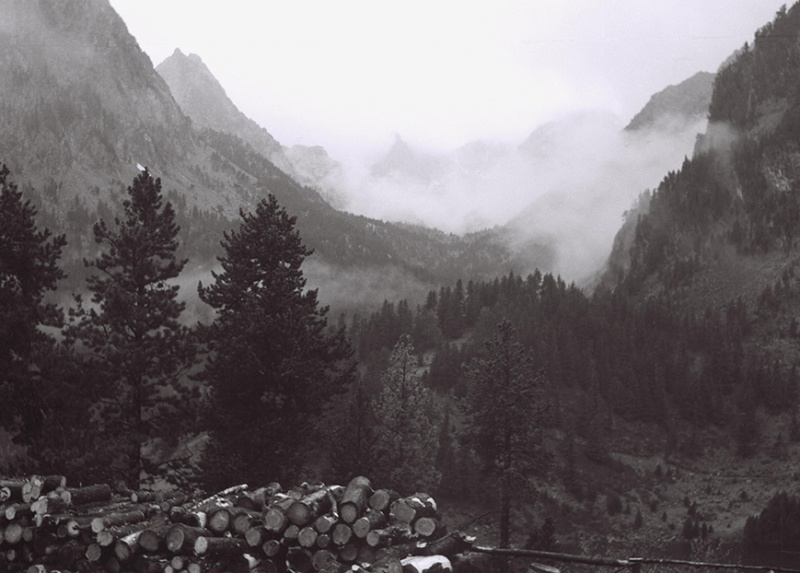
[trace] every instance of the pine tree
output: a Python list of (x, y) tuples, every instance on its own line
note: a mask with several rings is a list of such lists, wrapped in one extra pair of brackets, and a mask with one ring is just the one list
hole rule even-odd
[(40, 429), (42, 422), (42, 406), (40, 399), (43, 384), (39, 362), (51, 352), (55, 341), (38, 327), (45, 325), (58, 326), (62, 318), (60, 311), (54, 305), (45, 302), (45, 295), (56, 288), (57, 282), (66, 276), (57, 264), (66, 241), (64, 236), (53, 236), (49, 230), (39, 230), (36, 225), (36, 210), (29, 201), (24, 201), (21, 193), (10, 179), (8, 169), (4, 163), (0, 168), (0, 396), (0, 425), (16, 433), (24, 440)]
[(513, 499), (523, 497), (528, 489), (530, 476), (543, 464), (539, 420), (544, 409), (540, 391), (540, 376), (534, 368), (533, 357), (515, 340), (515, 330), (507, 319), (498, 324), (495, 334), (485, 344), (485, 357), (473, 359), (468, 368), (469, 388), (466, 403), (469, 418), (467, 431), (472, 445), (485, 464), (486, 470), (499, 483), (500, 497), (500, 547), (508, 547), (510, 540), (511, 511)]
[(353, 377), (350, 348), (342, 330), (330, 335), (327, 328), (327, 307), (318, 306), (317, 291), (308, 289), (300, 266), (312, 252), (303, 245), (293, 217), (271, 195), (258, 204), (254, 213), (241, 212), (241, 224), (238, 229), (224, 234), (221, 273), (213, 273), (214, 282), (208, 286), (199, 285), (199, 297), (217, 311), (216, 320), (202, 330), (201, 335), (208, 347), (209, 357), (200, 376), (210, 387), (210, 405), (208, 416), (213, 441), (204, 455), (205, 485), (209, 490), (240, 482), (262, 483), (271, 480), (295, 479), (310, 450), (319, 445), (322, 431), (318, 422), (332, 396), (346, 390)]
[(437, 415), (435, 403), (430, 392), (416, 373), (416, 362), (410, 337), (404, 335), (393, 349), (388, 367), (381, 379), (382, 389), (373, 407), (377, 421), (375, 450), (376, 454), (375, 469), (376, 481), (402, 492), (427, 491), (436, 487), (441, 477), (435, 467), (438, 444), (436, 425), (430, 420)]
[(92, 305), (88, 309), (77, 295), (78, 307), (70, 312), (71, 321), (64, 333), (72, 345), (87, 350), (82, 354), (87, 378), (98, 381), (99, 444), (110, 454), (124, 454), (124, 478), (130, 487), (138, 487), (146, 462), (142, 450), (154, 438), (175, 436), (180, 433), (181, 412), (188, 404), (189, 393), (181, 378), (192, 362), (193, 356), (188, 330), (178, 321), (185, 305), (177, 300), (178, 286), (169, 283), (178, 277), (185, 263), (176, 259), (179, 231), (171, 204), (163, 202), (160, 179), (154, 179), (146, 169), (134, 179), (123, 204), (124, 218), (116, 218), (111, 228), (102, 220), (93, 226), (95, 242), (105, 249), (98, 258), (86, 264), (98, 272), (87, 279)]

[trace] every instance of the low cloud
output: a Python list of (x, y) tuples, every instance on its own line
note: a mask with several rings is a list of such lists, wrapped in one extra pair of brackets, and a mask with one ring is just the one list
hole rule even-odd
[(521, 144), (478, 141), (453, 151), (435, 152), (417, 150), (398, 139), (387, 154), (370, 165), (349, 165), (347, 210), (385, 220), (414, 222), (456, 233), (464, 233), (498, 225), (506, 225), (512, 248), (535, 241), (552, 245), (558, 255), (554, 268), (545, 270), (558, 273), (570, 280), (580, 280), (600, 268), (609, 254), (614, 236), (621, 224), (623, 214), (643, 190), (655, 188), (668, 172), (679, 168), (684, 158), (691, 155), (698, 134), (705, 130), (706, 119), (665, 121), (646, 131), (627, 132), (622, 129), (625, 122), (609, 113), (594, 111), (575, 114), (537, 128)]

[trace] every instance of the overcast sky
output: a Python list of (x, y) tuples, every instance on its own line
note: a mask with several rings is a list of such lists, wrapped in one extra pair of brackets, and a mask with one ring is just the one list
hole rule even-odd
[(282, 144), (323, 144), (335, 155), (352, 146), (376, 145), (384, 148), (397, 133), (414, 145), (450, 149), (477, 138), (522, 141), (538, 124), (574, 109), (606, 108), (629, 120), (647, 101), (650, 95), (699, 71), (715, 71), (719, 64), (773, 17), (782, 0), (406, 0), (398, 1), (364, 0), (110, 0), (155, 66), (177, 49), (199, 55), (242, 111), (268, 129)]

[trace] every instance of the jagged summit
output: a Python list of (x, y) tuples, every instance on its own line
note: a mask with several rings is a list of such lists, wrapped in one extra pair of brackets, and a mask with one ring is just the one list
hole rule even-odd
[(266, 129), (260, 127), (242, 113), (232, 102), (222, 86), (197, 54), (185, 55), (179, 48), (173, 54), (156, 67), (156, 70), (168, 85), (176, 101), (186, 115), (190, 117), (197, 127), (211, 129), (236, 134), (252, 146), (257, 151), (274, 160), (274, 156), (281, 154), (281, 146)]
[(340, 202), (342, 173), (340, 164), (329, 157), (323, 148), (307, 151), (302, 145), (291, 151), (276, 140), (267, 130), (241, 112), (227, 94), (224, 88), (197, 54), (185, 55), (179, 48), (173, 54), (157, 66), (156, 70), (164, 79), (182, 110), (190, 117), (197, 127), (211, 129), (239, 137), (286, 173), (302, 184), (316, 188), (332, 205)]

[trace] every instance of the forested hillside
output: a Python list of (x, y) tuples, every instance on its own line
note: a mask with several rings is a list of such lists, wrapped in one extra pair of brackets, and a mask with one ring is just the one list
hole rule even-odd
[[(166, 96), (162, 102), (197, 153), (187, 160), (175, 146), (158, 165), (172, 175), (170, 160), (178, 162), (186, 187), (169, 187), (144, 165), (127, 181), (65, 197), (55, 175), (38, 186), (4, 167), (0, 177), (0, 474), (60, 474), (75, 482), (105, 481), (122, 489), (188, 487), (210, 491), (243, 482), (345, 481), (366, 474), (406, 495), (423, 489), (453, 502), (454, 513), (483, 539), (507, 545), (598, 554), (629, 547), (687, 557), (736, 555), (742, 547), (766, 546), (783, 524), (772, 517), (777, 510), (795, 513), (792, 498), (774, 495), (798, 479), (790, 460), (800, 453), (798, 394), (800, 260), (796, 245), (800, 222), (800, 56), (800, 5), (781, 11), (715, 77), (707, 132), (699, 138), (694, 154), (631, 207), (603, 278), (591, 293), (546, 272), (517, 273), (508, 269), (535, 266), (547, 250), (511, 255), (497, 229), (460, 237), (414, 226), (390, 224), (336, 211), (315, 190), (301, 186), (234, 134), (194, 128)], [(330, 316), (321, 289), (310, 288), (306, 272), (312, 252), (339, 270), (372, 269), (394, 283), (390, 268), (431, 288), (426, 296), (393, 300)], [(36, 134), (32, 154), (38, 158), (63, 118), (93, 115), (76, 104), (50, 121), (19, 129)], [(209, 271), (189, 286), (209, 310), (200, 320), (190, 320), (178, 284), (191, 266)], [(102, 163), (135, 159), (110, 139)], [(55, 155), (53, 164), (69, 172), (68, 147)], [(71, 103), (84, 96), (62, 87)], [(158, 151), (165, 141), (136, 147)], [(35, 71), (47, 83), (47, 64)], [(136, 121), (122, 127), (140, 134)], [(151, 77), (156, 95), (164, 87)]]

